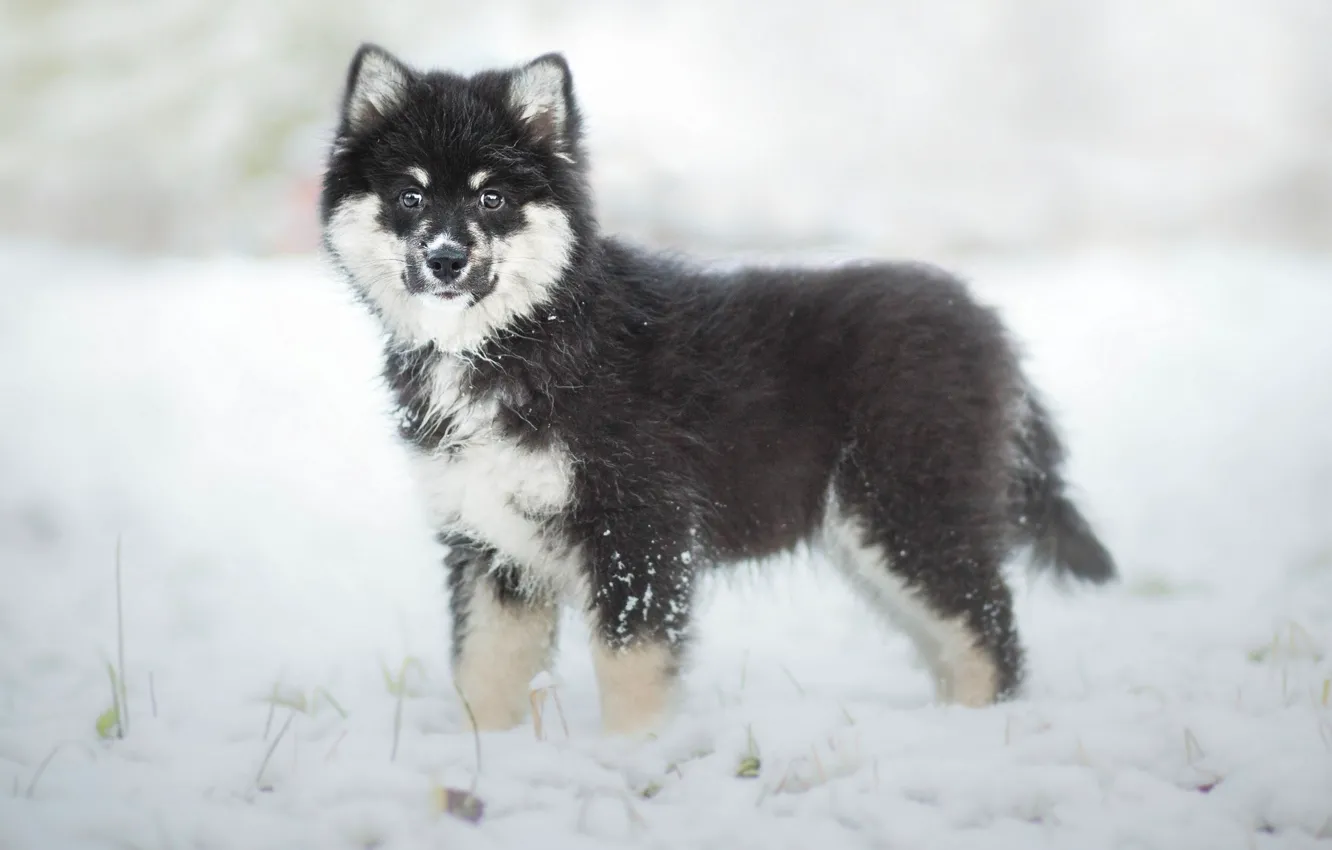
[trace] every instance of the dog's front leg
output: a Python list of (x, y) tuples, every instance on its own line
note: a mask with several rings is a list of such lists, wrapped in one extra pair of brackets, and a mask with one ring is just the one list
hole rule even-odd
[(637, 735), (655, 730), (668, 718), (676, 700), (688, 626), (695, 565), (688, 534), (669, 534), (665, 526), (642, 517), (619, 517), (597, 536), (592, 547), (590, 624), (593, 656), (599, 687), (603, 727), (608, 734)]
[(534, 592), (524, 584), (518, 567), (498, 561), (495, 551), (464, 536), (448, 535), (440, 538), (450, 548), (445, 560), (449, 580), (453, 644), (453, 677), (481, 731), (513, 728), (524, 720), (529, 704), (528, 686), (534, 676), (547, 667), (555, 647), (559, 608), (555, 600)]

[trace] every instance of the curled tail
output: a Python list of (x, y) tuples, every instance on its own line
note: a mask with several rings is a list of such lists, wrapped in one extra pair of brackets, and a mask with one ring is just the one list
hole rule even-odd
[(1020, 541), (1031, 546), (1034, 567), (1098, 584), (1106, 583), (1117, 576), (1113, 559), (1078, 509), (1067, 497), (1061, 473), (1064, 459), (1064, 450), (1044, 407), (1037, 399), (1029, 397), (1026, 413), (1018, 431), (1016, 477), (1013, 484), (1010, 515)]

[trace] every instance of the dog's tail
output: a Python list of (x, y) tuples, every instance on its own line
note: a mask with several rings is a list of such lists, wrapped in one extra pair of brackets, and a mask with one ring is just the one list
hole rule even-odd
[(1031, 547), (1033, 564), (1036, 568), (1098, 584), (1106, 583), (1116, 577), (1116, 567), (1112, 557), (1078, 509), (1067, 496), (1061, 473), (1064, 460), (1064, 450), (1047, 412), (1039, 400), (1029, 395), (1024, 415), (1017, 431), (1017, 454), (1010, 513), (1019, 541)]

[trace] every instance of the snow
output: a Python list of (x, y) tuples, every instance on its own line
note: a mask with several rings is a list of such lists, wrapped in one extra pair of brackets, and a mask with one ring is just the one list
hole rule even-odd
[[(656, 740), (636, 746), (601, 738), (585, 630), (570, 616), (556, 670), (532, 683), (545, 692), (543, 741), (529, 727), (482, 737), (479, 754), (448, 680), (446, 607), (439, 559), (378, 386), (374, 328), (341, 286), (310, 260), (147, 261), (15, 245), (0, 247), (0, 603), (0, 848), (710, 847), (1313, 847), (1332, 834), (1332, 388), (1332, 258), (1201, 246), (1151, 254), (1101, 252), (974, 263), (962, 269), (1012, 323), (1072, 445), (1072, 480), (1125, 570), (1120, 586), (1066, 594), (1014, 571), (1031, 673), (1025, 698), (981, 711), (936, 706), (903, 637), (886, 631), (817, 563), (769, 564), (708, 585), (680, 715)], [(111, 702), (105, 663), (116, 660), (114, 551), (121, 535), (128, 736), (99, 741), (93, 724)], [(486, 806), (478, 825), (439, 812), (439, 788), (472, 789)], [(758, 757), (757, 778), (736, 777), (742, 758)]]

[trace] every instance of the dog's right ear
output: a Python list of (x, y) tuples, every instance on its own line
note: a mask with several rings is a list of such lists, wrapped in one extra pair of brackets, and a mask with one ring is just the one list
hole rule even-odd
[(345, 135), (362, 131), (391, 112), (394, 106), (401, 102), (414, 75), (410, 69), (387, 51), (373, 44), (363, 44), (351, 62), (343, 105), (341, 134)]

